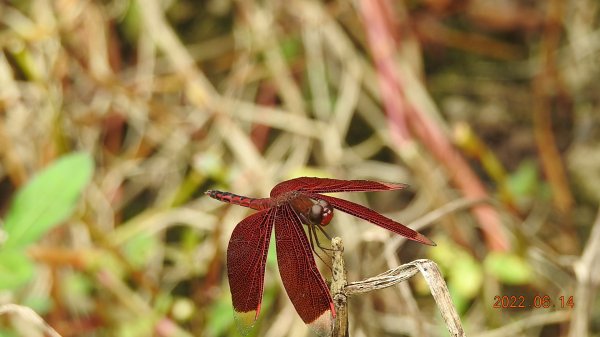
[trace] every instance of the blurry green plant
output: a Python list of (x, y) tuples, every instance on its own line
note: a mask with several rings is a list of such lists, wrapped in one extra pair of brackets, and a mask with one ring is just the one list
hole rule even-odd
[(523, 285), (531, 282), (533, 274), (531, 266), (527, 262), (526, 260), (514, 253), (506, 252), (490, 252), (484, 260), (484, 268), (488, 273), (492, 275), (503, 283), (509, 285)]
[(430, 250), (430, 257), (439, 264), (447, 278), (449, 290), (454, 304), (461, 313), (465, 311), (468, 307), (468, 303), (478, 295), (482, 286), (484, 273), (480, 262), (476, 260), (472, 255), (461, 247), (448, 240), (443, 239), (436, 240), (437, 246)]
[(459, 312), (465, 312), (468, 308), (469, 302), (481, 293), (481, 289), (484, 285), (484, 276), (488, 275), (506, 285), (524, 285), (531, 282), (533, 274), (531, 267), (526, 260), (513, 252), (491, 252), (481, 261), (475, 259), (468, 251), (448, 240), (442, 239), (436, 239), (437, 246), (430, 250), (430, 258), (438, 263), (446, 276), (452, 299)]
[(511, 173), (507, 180), (507, 189), (512, 196), (520, 210), (528, 210), (536, 200), (551, 200), (551, 191), (549, 185), (540, 177), (538, 165), (534, 160), (524, 160), (519, 165), (515, 171)]
[(4, 225), (6, 240), (0, 247), (0, 289), (16, 289), (28, 283), (34, 275), (34, 263), (27, 257), (26, 249), (38, 240), (51, 229), (65, 221), (73, 212), (83, 189), (90, 181), (93, 171), (93, 161), (88, 153), (74, 153), (62, 157), (38, 174), (26, 185), (18, 191), (7, 213)]

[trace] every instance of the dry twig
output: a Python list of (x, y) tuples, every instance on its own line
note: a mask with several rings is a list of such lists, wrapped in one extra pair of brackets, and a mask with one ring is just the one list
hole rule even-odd
[(11, 314), (18, 315), (19, 317), (33, 326), (37, 327), (45, 333), (52, 337), (61, 337), (61, 335), (43, 320), (35, 311), (28, 307), (23, 306), (14, 304), (5, 304), (0, 306), (0, 316), (7, 314)]
[(598, 272), (600, 268), (600, 209), (599, 211), (588, 241), (581, 258), (575, 265), (575, 273), (578, 281), (575, 293), (575, 299), (578, 301), (574, 308), (573, 320), (570, 326), (569, 337), (585, 337), (589, 335), (589, 330), (588, 330), (590, 318), (593, 311), (593, 305), (600, 282), (600, 276)]
[(451, 336), (466, 336), (461, 324), (460, 318), (452, 302), (448, 289), (439, 269), (433, 261), (425, 259), (420, 259), (400, 266), (373, 277), (360, 281), (348, 283), (343, 289), (340, 285), (345, 283), (345, 271), (338, 268), (344, 268), (343, 257), (342, 259), (343, 245), (340, 238), (333, 238), (332, 245), (336, 251), (334, 258), (334, 268), (332, 285), (331, 289), (336, 307), (338, 311), (338, 303), (336, 299), (343, 299), (343, 303), (339, 307), (341, 311), (337, 313), (334, 325), (334, 337), (348, 336), (347, 330), (345, 334), (343, 328), (347, 328), (347, 297), (351, 295), (355, 295), (389, 287), (406, 280), (420, 272), (423, 276), (428, 284), (435, 301), (446, 324)]

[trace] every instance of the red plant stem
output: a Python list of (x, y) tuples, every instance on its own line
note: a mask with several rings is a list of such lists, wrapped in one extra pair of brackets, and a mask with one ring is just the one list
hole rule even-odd
[[(363, 18), (369, 44), (376, 67), (382, 97), (390, 125), (390, 131), (399, 148), (406, 145), (406, 141), (411, 139), (411, 131), (429, 150), (446, 170), (450, 178), (467, 198), (478, 199), (487, 198), (488, 194), (481, 182), (438, 125), (423, 111), (417, 106), (413, 106), (405, 97), (403, 85), (398, 73), (394, 59), (394, 51), (398, 48), (399, 42), (393, 40), (391, 33), (392, 29), (384, 24), (394, 21), (387, 16), (391, 15), (390, 6), (383, 0), (361, 0), (360, 10)], [(480, 224), (488, 247), (493, 250), (505, 250), (509, 249), (509, 244), (502, 230), (502, 226), (497, 213), (493, 207), (482, 204), (473, 208), (472, 212)]]
[(393, 61), (394, 47), (393, 40), (390, 36), (384, 21), (386, 17), (382, 15), (375, 1), (363, 0), (361, 8), (367, 31), (368, 39), (376, 68), (378, 72), (378, 79), (385, 110), (388, 112), (388, 117), (391, 123), (389, 124), (391, 135), (397, 144), (401, 147), (405, 145), (407, 141), (412, 139), (406, 121), (407, 112), (401, 83), (397, 77), (395, 65)]

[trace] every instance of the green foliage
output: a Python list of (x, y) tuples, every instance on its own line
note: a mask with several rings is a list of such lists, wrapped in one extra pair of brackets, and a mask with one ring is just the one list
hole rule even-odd
[(479, 262), (468, 252), (456, 245), (446, 240), (436, 240), (438, 245), (430, 251), (431, 257), (440, 265), (448, 279), (448, 286), (454, 303), (458, 310), (462, 312), (466, 310), (468, 302), (477, 296), (483, 284), (483, 270)]
[(550, 199), (551, 192), (550, 194), (548, 185), (543, 182), (539, 176), (537, 164), (532, 160), (524, 160), (512, 174), (507, 178), (507, 187), (509, 192), (514, 198), (519, 208), (524, 210), (527, 209), (536, 198)]
[(519, 256), (513, 253), (492, 252), (487, 255), (484, 261), (485, 271), (492, 275), (505, 284), (518, 285), (528, 284), (532, 279), (532, 273), (531, 266), (523, 259)]
[(90, 181), (93, 170), (93, 163), (89, 155), (84, 153), (76, 153), (61, 158), (37, 175), (24, 187), (18, 191), (8, 212), (5, 223), (5, 228), (8, 238), (3, 247), (4, 249), (15, 248), (22, 248), (36, 241), (49, 230), (66, 219), (72, 214), (82, 190)]
[(30, 280), (34, 273), (34, 267), (30, 260), (27, 258), (21, 250), (0, 250), (0, 276), (0, 289), (14, 289)]
[(465, 312), (470, 301), (474, 299), (480, 294), (485, 275), (491, 276), (503, 284), (510, 285), (523, 285), (531, 282), (533, 273), (531, 267), (523, 258), (512, 252), (492, 252), (487, 255), (483, 261), (478, 261), (468, 252), (459, 246), (447, 240), (441, 239), (436, 240), (438, 246), (430, 250), (430, 256), (442, 269), (448, 281), (448, 285), (454, 304), (460, 312)]
[(481, 266), (471, 255), (461, 252), (460, 256), (453, 265), (452, 271), (449, 282), (452, 290), (456, 292), (461, 296), (468, 299), (472, 299), (479, 293), (483, 280), (483, 274)]
[(0, 250), (0, 270), (3, 276), (0, 282), (0, 289), (15, 289), (28, 282), (33, 275), (33, 263), (26, 258), (25, 250), (28, 246), (37, 241), (47, 232), (68, 218), (73, 212), (82, 190), (90, 181), (93, 170), (93, 161), (87, 153), (76, 153), (62, 157), (34, 177), (30, 182), (17, 192), (7, 214), (4, 226), (7, 238)]
[(539, 184), (539, 180), (536, 166), (534, 162), (529, 160), (527, 160), (519, 164), (517, 169), (509, 178), (508, 183), (508, 187), (512, 194), (518, 196), (530, 196), (534, 194), (537, 189)]

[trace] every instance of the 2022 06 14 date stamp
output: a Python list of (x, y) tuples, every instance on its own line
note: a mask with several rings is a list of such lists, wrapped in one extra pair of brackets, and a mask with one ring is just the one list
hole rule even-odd
[(544, 308), (567, 309), (574, 309), (575, 303), (573, 296), (559, 296), (554, 298), (549, 295), (536, 295), (531, 298), (521, 295), (514, 295), (510, 296), (506, 295), (502, 296), (496, 295), (498, 296), (494, 296), (493, 307), (495, 309), (537, 309)]

